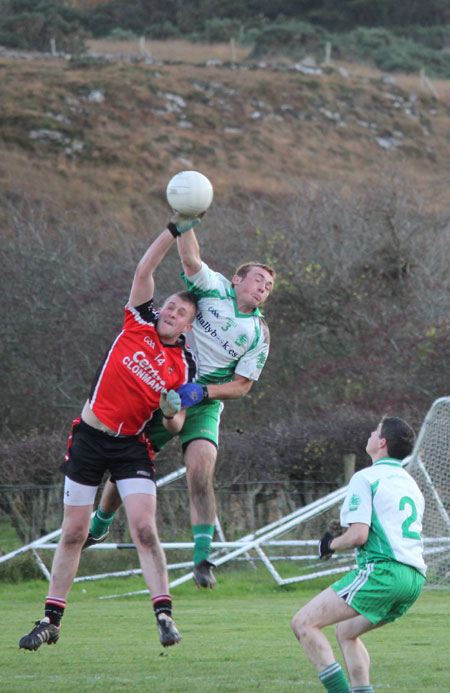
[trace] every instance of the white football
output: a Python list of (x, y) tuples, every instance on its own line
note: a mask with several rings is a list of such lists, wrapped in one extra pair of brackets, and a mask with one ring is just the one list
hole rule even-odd
[(170, 180), (167, 186), (166, 193), (167, 200), (171, 208), (175, 211), (186, 216), (194, 216), (203, 212), (210, 206), (213, 198), (213, 188), (211, 183), (207, 177), (199, 172), (191, 170), (187, 170), (178, 173)]

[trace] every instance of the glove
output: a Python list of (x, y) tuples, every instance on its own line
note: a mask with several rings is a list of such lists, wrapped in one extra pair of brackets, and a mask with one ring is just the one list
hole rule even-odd
[(168, 228), (174, 237), (176, 237), (184, 233), (198, 225), (206, 212), (205, 211), (197, 215), (191, 216), (185, 216), (177, 212), (172, 217), (168, 226)]
[(320, 559), (328, 560), (334, 552), (334, 550), (330, 549), (330, 544), (334, 538), (332, 534), (327, 531), (323, 536), (318, 543), (318, 551)]
[(181, 408), (187, 408), (196, 404), (209, 397), (207, 386), (193, 383), (188, 383), (179, 387), (176, 391), (181, 398)]
[(171, 419), (180, 411), (181, 407), (181, 399), (179, 394), (175, 390), (171, 390), (168, 392), (164, 389), (163, 389), (160, 396), (159, 405), (162, 411), (163, 417), (167, 419)]

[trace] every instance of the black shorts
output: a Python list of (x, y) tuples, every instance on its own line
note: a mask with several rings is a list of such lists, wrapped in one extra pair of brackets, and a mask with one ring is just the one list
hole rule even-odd
[(150, 440), (144, 433), (134, 436), (115, 437), (91, 427), (78, 417), (73, 423), (71, 435), (69, 436), (67, 453), (61, 469), (68, 478), (80, 484), (91, 486), (99, 486), (105, 473), (109, 471), (113, 481), (132, 478), (155, 480), (155, 468), (153, 462), (154, 457)]

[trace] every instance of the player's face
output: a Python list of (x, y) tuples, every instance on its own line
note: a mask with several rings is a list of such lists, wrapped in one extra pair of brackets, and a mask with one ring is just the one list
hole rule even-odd
[(173, 295), (167, 299), (160, 311), (157, 326), (157, 332), (162, 341), (167, 344), (176, 343), (181, 333), (189, 331), (192, 327), (191, 322), (195, 314), (195, 309), (193, 305), (185, 301), (179, 295)]
[(236, 275), (232, 278), (237, 300), (239, 305), (252, 310), (263, 305), (273, 288), (273, 279), (270, 273), (266, 269), (255, 266), (250, 267), (245, 277)]
[(385, 441), (381, 437), (382, 422), (380, 422), (375, 430), (371, 434), (368, 440), (366, 447), (366, 451), (369, 455), (377, 453), (382, 445), (381, 446), (381, 441)]

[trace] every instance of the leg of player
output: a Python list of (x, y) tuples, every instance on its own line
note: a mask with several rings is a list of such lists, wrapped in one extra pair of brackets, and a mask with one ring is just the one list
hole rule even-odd
[(112, 523), (116, 512), (122, 503), (116, 484), (108, 480), (105, 485), (98, 507), (95, 514), (92, 519), (87, 538), (82, 548), (85, 549), (93, 545), (104, 541), (108, 535), (110, 526)]
[(189, 492), (190, 508), (190, 516), (194, 539), (194, 581), (198, 587), (213, 588), (216, 582), (212, 569), (215, 565), (209, 561), (214, 530), (214, 525), (216, 514), (216, 502), (213, 483), (215, 467), (217, 456), (217, 448), (211, 441), (204, 439), (195, 439), (190, 442), (185, 450), (184, 459), (187, 471), (187, 480)]
[(50, 583), (45, 605), (45, 616), (41, 621), (37, 621), (31, 632), (20, 639), (19, 644), (20, 649), (36, 650), (45, 642), (49, 644), (56, 643), (60, 635), (60, 624), (66, 604), (67, 597), (78, 569), (82, 546), (88, 530), (92, 506), (75, 506), (65, 505), (61, 537), (53, 560)]
[(342, 669), (336, 660), (331, 646), (321, 629), (326, 626), (357, 616), (357, 612), (340, 597), (331, 588), (327, 588), (299, 610), (292, 620), (291, 625), (293, 632), (303, 647), (307, 656), (317, 671), (320, 679), (326, 690), (338, 693), (346, 693), (350, 692), (350, 686)]
[(360, 614), (337, 624), (335, 630), (336, 637), (345, 660), (351, 683), (354, 688), (362, 689), (367, 693), (372, 690), (370, 686), (369, 676), (370, 664), (370, 658), (366, 648), (359, 636), (369, 631), (382, 626), (383, 622), (375, 625), (368, 619)]
[(161, 643), (165, 647), (178, 643), (182, 638), (172, 618), (172, 601), (169, 591), (169, 584), (167, 566), (164, 552), (160, 543), (156, 525), (156, 496), (144, 493), (133, 493), (124, 497), (123, 501), (127, 516), (131, 536), (138, 552), (143, 575), (151, 595)]

